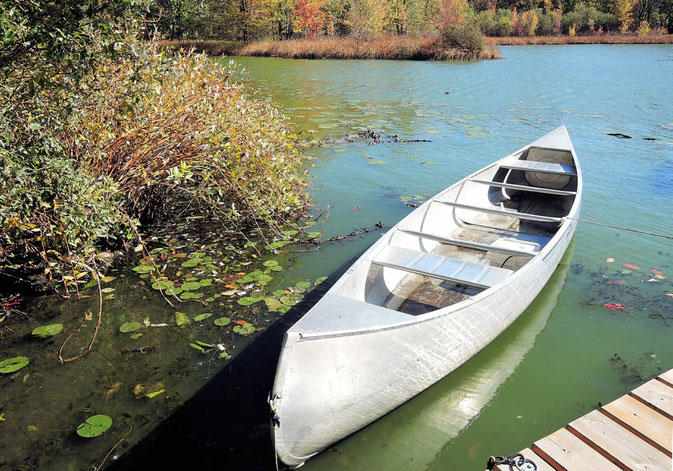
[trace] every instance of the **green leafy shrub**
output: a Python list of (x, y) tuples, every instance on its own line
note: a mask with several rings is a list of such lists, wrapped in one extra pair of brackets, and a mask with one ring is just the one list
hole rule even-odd
[(66, 285), (85, 280), (92, 267), (92, 256), (109, 247), (120, 248), (136, 235), (140, 220), (150, 222), (188, 201), (190, 210), (209, 215), (240, 231), (253, 224), (275, 229), (307, 208), (306, 175), (296, 138), (282, 116), (269, 102), (257, 100), (231, 78), (238, 72), (199, 55), (174, 55), (135, 40), (136, 30), (123, 19), (136, 2), (132, 0), (109, 3), (64, 1), (58, 8), (46, 0), (7, 3), (0, 12), (3, 33), (0, 51), (0, 75), (4, 82), (0, 92), (0, 273), (46, 281), (62, 281)]
[(447, 27), (440, 32), (440, 37), (441, 45), (446, 49), (464, 51), (465, 54), (477, 56), (481, 53), (485, 46), (483, 36), (477, 27), (463, 24), (459, 25), (452, 25)]

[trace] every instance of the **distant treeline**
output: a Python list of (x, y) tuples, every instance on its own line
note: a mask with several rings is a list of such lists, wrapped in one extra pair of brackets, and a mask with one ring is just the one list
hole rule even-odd
[(673, 0), (151, 0), (149, 12), (145, 16), (146, 34), (165, 39), (213, 39), (248, 42), (254, 40), (353, 36), (359, 39), (367, 39), (384, 35), (409, 34), (415, 35), (431, 33), (450, 25), (465, 24), (478, 27), (483, 34), (489, 36), (516, 36), (593, 34), (637, 32), (642, 35), (654, 33), (673, 33)]

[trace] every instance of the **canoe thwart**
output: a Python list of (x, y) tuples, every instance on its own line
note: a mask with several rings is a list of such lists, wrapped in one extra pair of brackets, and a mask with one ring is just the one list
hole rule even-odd
[(570, 176), (576, 176), (576, 170), (574, 166), (570, 165), (562, 164), (551, 162), (544, 162), (529, 160), (508, 159), (500, 162), (500, 167), (508, 169), (528, 171), (532, 171), (541, 173), (558, 174)]
[(373, 264), (445, 280), (478, 288), (486, 289), (502, 281), (514, 272), (507, 269), (446, 257), (440, 255), (417, 251), (388, 245), (374, 258)]
[(539, 244), (520, 241), (516, 241), (518, 248), (514, 248), (503, 246), (504, 244), (495, 245), (444, 237), (433, 234), (417, 231), (405, 229), (398, 229), (400, 232), (426, 239), (436, 241), (443, 244), (456, 246), (489, 252), (493, 252), (510, 255), (519, 256), (535, 256), (539, 251)]
[(467, 181), (475, 183), (488, 185), (496, 187), (515, 190), (532, 192), (564, 196), (572, 196), (577, 195), (575, 191), (558, 190), (554, 189), (525, 185), (515, 184), (485, 180), (476, 179), (472, 178)]
[(431, 201), (458, 208), (480, 212), (504, 215), (521, 219), (543, 222), (552, 222), (560, 224), (563, 220), (563, 218), (526, 213), (511, 211), (494, 207), (483, 207), (448, 201), (433, 199)]

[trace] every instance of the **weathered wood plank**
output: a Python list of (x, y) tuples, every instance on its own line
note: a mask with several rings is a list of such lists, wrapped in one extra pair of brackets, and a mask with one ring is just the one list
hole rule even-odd
[(670, 385), (673, 386), (673, 369), (659, 375), (659, 377)]
[(670, 469), (671, 461), (666, 455), (603, 414), (595, 410), (572, 422), (568, 427), (573, 429), (629, 469), (648, 471)]
[[(519, 452), (525, 457), (533, 461), (537, 467), (538, 471), (557, 471), (539, 456), (533, 452), (529, 447)], [(495, 470), (502, 471), (510, 471), (509, 466), (505, 466), (501, 465), (494, 468)]]
[(673, 446), (672, 442), (673, 438), (673, 421), (660, 414), (629, 395), (626, 395), (604, 406), (603, 409), (667, 451), (670, 457)]
[(533, 450), (550, 458), (567, 470), (584, 470), (607, 471), (619, 470), (620, 468), (615, 465), (574, 435), (565, 429), (561, 429), (556, 432), (536, 442), (533, 446)]
[(669, 418), (673, 419), (673, 389), (659, 381), (655, 380), (652, 380), (633, 390), (631, 394), (645, 401), (664, 413)]

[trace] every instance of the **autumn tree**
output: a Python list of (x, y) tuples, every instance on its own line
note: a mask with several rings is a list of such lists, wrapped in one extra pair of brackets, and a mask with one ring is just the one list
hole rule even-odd
[(531, 9), (524, 12), (521, 16), (521, 22), (524, 34), (528, 36), (534, 36), (539, 22), (538, 16), (535, 10)]
[(466, 0), (442, 0), (440, 12), (440, 26), (443, 28), (456, 25), (460, 25), (464, 22), (468, 5)]
[(325, 12), (322, 8), (324, 0), (297, 0), (297, 4), (296, 8), (293, 12), (293, 14), (298, 31), (303, 32), (305, 36), (313, 39), (317, 37), (320, 32), (324, 29), (326, 20)]
[(633, 22), (633, 10), (635, 6), (637, 0), (614, 0), (614, 12), (620, 25), (620, 32), (625, 33), (631, 26)]

